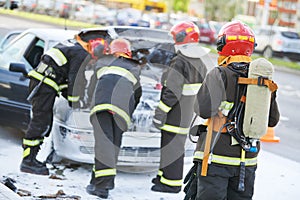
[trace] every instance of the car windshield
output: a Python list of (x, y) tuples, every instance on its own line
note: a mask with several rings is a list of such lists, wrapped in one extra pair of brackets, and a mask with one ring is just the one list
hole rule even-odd
[(281, 33), (282, 35), (282, 36), (292, 39), (300, 39), (300, 37), (298, 33), (289, 31), (285, 31)]

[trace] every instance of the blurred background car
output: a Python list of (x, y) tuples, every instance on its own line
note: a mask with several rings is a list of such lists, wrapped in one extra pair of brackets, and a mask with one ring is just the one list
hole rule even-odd
[(72, 16), (71, 18), (75, 20), (92, 23), (94, 24), (107, 25), (111, 25), (114, 23), (114, 19), (117, 11), (109, 9), (103, 5), (91, 4), (92, 5), (88, 5), (80, 7)]
[(4, 7), (6, 10), (7, 8), (11, 10), (16, 9), (19, 7), (19, 1), (17, 0), (7, 0), (9, 1), (5, 0), (0, 0), (0, 7)]
[(262, 54), (265, 58), (278, 57), (282, 58), (286, 57), (292, 60), (300, 61), (300, 37), (298, 33), (294, 29), (285, 27), (273, 26), (266, 26), (255, 29), (255, 35), (256, 33), (255, 41), (257, 45), (254, 51)]
[(214, 27), (212, 29), (212, 25), (210, 23), (203, 19), (198, 20), (193, 22), (198, 26), (200, 33), (199, 43), (200, 42), (210, 44), (215, 44), (218, 32), (217, 31)]
[(143, 11), (132, 8), (126, 8), (122, 9), (119, 9), (117, 12), (117, 17), (116, 15), (117, 21), (117, 25), (122, 26), (137, 26), (146, 27), (150, 27), (150, 21), (146, 20), (142, 17), (142, 12)]

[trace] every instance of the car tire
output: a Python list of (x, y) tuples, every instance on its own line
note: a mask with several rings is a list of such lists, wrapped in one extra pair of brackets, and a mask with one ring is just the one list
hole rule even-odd
[(264, 49), (263, 53), (263, 57), (267, 58), (268, 59), (273, 57), (273, 51), (271, 47), (269, 46), (268, 46)]

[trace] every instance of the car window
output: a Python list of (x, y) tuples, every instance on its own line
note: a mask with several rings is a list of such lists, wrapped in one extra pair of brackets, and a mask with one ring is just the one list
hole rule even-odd
[(23, 55), (27, 48), (30, 43), (34, 40), (35, 36), (35, 35), (28, 33), (18, 40), (10, 44), (11, 45), (7, 47), (1, 56), (1, 59), (5, 64), (0, 67), (9, 68), (9, 64), (10, 62), (14, 62), (23, 61)]
[(31, 66), (32, 68), (36, 68), (40, 61), (41, 56), (43, 55), (45, 43), (43, 40), (37, 38), (32, 42), (31, 46), (28, 47), (27, 51), (24, 55), (24, 57), (28, 62)]
[(295, 32), (287, 31), (283, 31), (285, 32), (281, 32), (281, 35), (288, 38), (293, 39), (300, 39), (299, 34)]

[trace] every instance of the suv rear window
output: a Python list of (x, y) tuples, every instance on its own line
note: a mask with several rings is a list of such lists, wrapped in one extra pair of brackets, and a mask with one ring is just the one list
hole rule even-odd
[(282, 34), (281, 35), (288, 38), (293, 39), (300, 39), (300, 38), (299, 34), (295, 32), (285, 31), (280, 33)]

